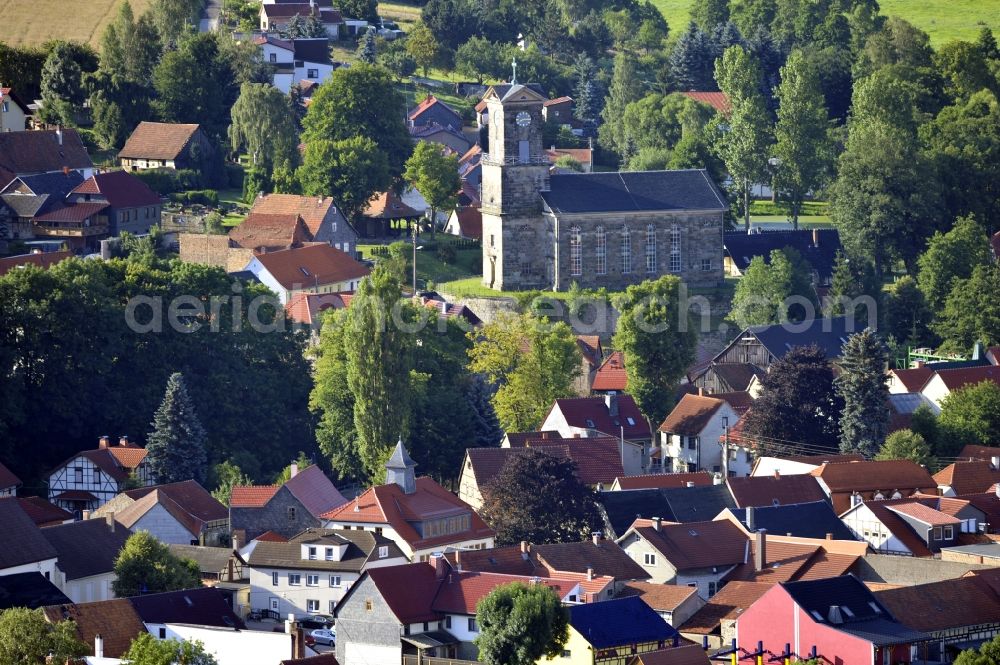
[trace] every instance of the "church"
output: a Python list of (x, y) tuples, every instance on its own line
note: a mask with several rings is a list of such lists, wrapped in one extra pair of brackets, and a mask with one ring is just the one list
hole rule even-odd
[(581, 288), (606, 288), (615, 290), (666, 274), (675, 274), (691, 286), (715, 286), (723, 281), (723, 217), (728, 202), (704, 170), (551, 174), (542, 139), (542, 110), (546, 97), (531, 86), (514, 83), (492, 86), (486, 93), (489, 146), (482, 158), (481, 200), (484, 286), (497, 290), (567, 290), (575, 281)]

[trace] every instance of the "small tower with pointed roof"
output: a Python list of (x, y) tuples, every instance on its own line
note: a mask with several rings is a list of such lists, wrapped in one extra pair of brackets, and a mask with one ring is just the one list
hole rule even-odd
[(415, 479), (415, 470), (416, 464), (409, 455), (401, 439), (400, 438), (392, 455), (386, 464), (386, 484), (398, 484), (406, 494), (412, 494), (416, 492)]

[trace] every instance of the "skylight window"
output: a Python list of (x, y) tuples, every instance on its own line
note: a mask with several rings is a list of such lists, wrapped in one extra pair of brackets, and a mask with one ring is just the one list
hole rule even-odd
[(881, 614), (881, 608), (873, 601), (869, 601), (868, 604), (875, 613), (880, 614)]
[(629, 426), (633, 426), (636, 424), (634, 419), (631, 417), (627, 417), (626, 420)]
[(585, 423), (588, 428), (593, 428), (596, 426), (595, 425), (594, 421), (590, 419), (586, 419)]
[(689, 530), (689, 535), (694, 536), (696, 536), (695, 537), (699, 535), (697, 531), (692, 529), (693, 530)]
[(814, 619), (819, 622), (823, 622), (823, 618), (821, 614), (820, 613), (814, 610), (810, 612)]
[(854, 618), (854, 613), (847, 607), (842, 605), (841, 609), (842, 613), (849, 618)]
[(300, 267), (300, 271), (307, 277), (311, 276), (309, 270), (305, 267)]

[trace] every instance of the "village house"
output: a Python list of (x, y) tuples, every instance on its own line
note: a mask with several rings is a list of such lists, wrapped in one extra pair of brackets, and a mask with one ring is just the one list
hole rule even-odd
[(480, 632), (476, 619), (476, 604), (497, 586), (516, 582), (543, 585), (551, 589), (565, 602), (579, 593), (579, 584), (570, 580), (467, 571), (451, 565), (439, 554), (432, 561), (369, 569), (351, 588), (336, 608), (337, 633), (336, 660), (343, 665), (366, 665), (370, 663), (399, 663), (415, 665), (429, 658), (476, 659), (479, 650), (473, 642)]
[(249, 608), (249, 572), (246, 566), (246, 561), (237, 549), (228, 547), (175, 544), (168, 544), (171, 553), (178, 557), (194, 561), (198, 566), (204, 586), (219, 586), (225, 590), (241, 583), (246, 583), (246, 595), (237, 593), (238, 605), (233, 607), (242, 615), (241, 608)]
[(646, 653), (680, 645), (680, 634), (640, 598), (631, 596), (624, 598), (597, 603), (570, 606), (569, 611), (569, 636), (563, 647), (562, 653), (554, 658), (543, 657), (538, 663), (564, 663), (568, 665), (588, 665), (599, 662), (621, 662), (622, 656)]
[(655, 517), (649, 522), (639, 520), (617, 541), (630, 557), (646, 569), (653, 583), (665, 583), (695, 587), (703, 599), (711, 598), (718, 590), (724, 577), (738, 565), (746, 562), (749, 554), (749, 540), (740, 528), (728, 521), (717, 521), (667, 525)]
[(369, 531), (347, 530), (308, 529), (285, 542), (258, 542), (247, 558), (250, 584), (249, 604), (251, 610), (267, 610), (283, 617), (291, 613), (301, 616), (313, 614), (333, 614), (337, 604), (364, 571), (373, 568), (408, 563), (407, 558), (391, 540)]
[(659, 455), (654, 454), (662, 459), (662, 470), (669, 472), (694, 472), (704, 470), (723, 474), (723, 477), (749, 475), (752, 462), (752, 453), (735, 442), (729, 445), (726, 438), (729, 428), (735, 425), (740, 416), (726, 400), (701, 394), (685, 394), (659, 427), (660, 445)]
[(322, 527), (322, 515), (347, 501), (318, 466), (312, 465), (300, 471), (296, 463), (292, 463), (290, 477), (283, 485), (243, 486), (233, 486), (230, 498), (230, 516), (232, 530), (242, 546), (267, 531), (289, 538), (310, 528)]
[(712, 651), (731, 646), (736, 637), (736, 619), (774, 585), (760, 582), (733, 581), (727, 583), (718, 593), (706, 602), (697, 612), (684, 622), (679, 624), (671, 624), (678, 627), (683, 637), (705, 645)]
[(573, 115), (573, 98), (565, 95), (557, 98), (547, 100), (543, 102), (542, 111), (542, 116), (546, 122), (555, 122), (562, 126), (571, 126), (574, 120)]
[(632, 581), (627, 582), (617, 597), (637, 596), (672, 626), (679, 627), (703, 607), (706, 601), (700, 597), (694, 587), (665, 584), (657, 584), (649, 582)]
[(779, 324), (752, 326), (743, 331), (711, 360), (716, 364), (733, 363), (752, 366), (746, 370), (749, 374), (759, 370), (766, 371), (775, 360), (783, 358), (792, 348), (817, 345), (831, 361), (840, 357), (843, 345), (851, 335), (864, 330), (866, 323), (843, 317), (837, 318), (816, 318), (810, 322), (791, 326)]
[(114, 598), (112, 584), (116, 578), (113, 566), (132, 531), (117, 524), (111, 516), (104, 520), (86, 520), (40, 529), (43, 536), (57, 552), (56, 572), (51, 581), (75, 603), (98, 601)]
[(0, 575), (0, 613), (10, 608), (25, 608), (33, 610), (53, 603), (67, 603), (71, 600), (51, 582), (38, 572), (26, 572)]
[[(0, 222), (5, 230), (1, 232), (5, 240), (29, 240), (36, 236), (36, 228), (32, 220), (52, 210), (62, 207), (68, 193), (85, 180), (78, 171), (72, 170), (65, 173), (59, 172), (17, 176), (0, 189)], [(45, 237), (47, 229), (41, 228), (39, 235)]]
[(32, 115), (28, 105), (20, 99), (13, 89), (9, 87), (0, 87), (0, 133), (21, 132), (25, 130), (27, 117)]
[(448, 105), (430, 93), (424, 100), (408, 111), (407, 118), (408, 127), (423, 127), (431, 125), (436, 125), (454, 130), (461, 130), (464, 124), (461, 116)]
[(809, 473), (818, 479), (820, 486), (830, 499), (835, 512), (841, 515), (851, 507), (862, 501), (904, 498), (916, 492), (937, 494), (937, 484), (925, 468), (909, 460), (874, 461), (824, 463)]
[(959, 454), (959, 459), (972, 460), (984, 460), (990, 462), (992, 469), (1000, 469), (1000, 447), (994, 447), (969, 444), (963, 447)]
[(164, 123), (143, 121), (135, 128), (118, 155), (120, 164), (124, 170), (131, 172), (140, 170), (160, 168), (200, 170), (216, 149), (212, 142), (202, 130), (199, 124)]
[(269, 214), (252, 212), (228, 233), (230, 248), (246, 250), (241, 255), (251, 258), (254, 253), (264, 253), (300, 247), (312, 241), (312, 236), (300, 214)]
[(829, 503), (825, 500), (775, 505), (750, 506), (734, 510), (727, 509), (716, 518), (734, 520), (741, 524), (749, 536), (759, 530), (763, 530), (770, 534), (816, 539), (856, 540), (854, 535), (833, 511)]
[(21, 480), (9, 469), (0, 462), (0, 497), (12, 496), (16, 496), (16, 490), (21, 484)]
[(494, 533), (470, 506), (427, 476), (416, 478), (415, 465), (400, 440), (386, 465), (386, 483), (370, 488), (354, 499), (322, 515), (324, 528), (369, 530), (393, 540), (411, 561), (428, 561), (433, 554), (450, 549), (479, 549), (493, 547)]
[(311, 235), (311, 241), (325, 243), (353, 256), (355, 251), (358, 234), (336, 206), (332, 198), (273, 193), (258, 196), (251, 209), (252, 214), (283, 215), (297, 215), (301, 217)]
[(277, 295), (279, 301), (284, 305), (297, 293), (327, 293), (354, 292), (362, 279), (369, 274), (370, 269), (346, 253), (329, 245), (320, 243), (278, 251), (256, 254), (244, 268)]
[(253, 41), (261, 48), (263, 61), (273, 67), (273, 86), (288, 95), (293, 86), (305, 81), (323, 83), (332, 75), (335, 66), (330, 57), (330, 47), (328, 37), (283, 39), (271, 34), (263, 34), (255, 37)]
[(590, 148), (557, 148), (554, 144), (551, 147), (545, 150), (545, 155), (551, 165), (550, 169), (553, 174), (558, 173), (573, 173), (577, 171), (569, 167), (563, 168), (556, 163), (563, 158), (567, 158), (579, 164), (582, 173), (591, 173), (593, 169), (593, 150)]
[(727, 487), (719, 479), (713, 479), (713, 485), (696, 485), (691, 481), (684, 487), (599, 492), (594, 496), (604, 524), (604, 532), (608, 537), (617, 539), (627, 531), (637, 519), (651, 519), (658, 516), (665, 523), (683, 524), (713, 520), (726, 508), (735, 510), (735, 504)]
[(124, 231), (134, 234), (147, 234), (151, 227), (159, 225), (161, 220), (162, 200), (146, 183), (128, 172), (120, 170), (95, 174), (74, 188), (67, 194), (65, 201), (67, 206), (95, 203), (103, 203), (107, 205), (101, 212), (109, 221), (108, 233), (112, 236), (117, 236)]
[(5, 545), (0, 548), (0, 577), (20, 573), (41, 574), (47, 581), (54, 581), (56, 575), (57, 551), (42, 534), (40, 530), (21, 507), (17, 498), (4, 496), (0, 501), (0, 522), (3, 526)]
[(345, 21), (340, 11), (333, 8), (328, 0), (324, 2), (292, 3), (279, 2), (261, 4), (259, 16), (260, 22), (260, 31), (265, 32), (285, 32), (292, 17), (298, 16), (304, 19), (315, 16), (325, 29), (329, 39), (338, 40), (341, 28), (345, 25)]
[(52, 503), (81, 517), (84, 510), (94, 510), (112, 499), (124, 490), (127, 483), (133, 482), (141, 486), (153, 485), (155, 481), (146, 462), (146, 449), (129, 441), (127, 437), (121, 436), (117, 445), (111, 444), (107, 436), (101, 436), (98, 449), (80, 452), (58, 465), (46, 475), (48, 487), (48, 498)]
[(976, 367), (939, 370), (932, 375), (919, 391), (930, 403), (935, 413), (939, 413), (942, 403), (947, 396), (958, 390), (986, 381), (991, 382), (1000, 386), (1000, 366), (987, 365)]
[(77, 131), (69, 128), (61, 129), (49, 130), (4, 132), (0, 133), (0, 187), (4, 187), (17, 176), (76, 171), (85, 179), (94, 174), (94, 165)]
[(958, 461), (947, 466), (933, 476), (941, 495), (950, 497), (971, 494), (978, 494), (988, 492), (996, 483), (1000, 482), (1000, 471), (994, 468), (990, 461), (982, 460)]
[[(87, 655), (109, 659), (119, 659), (123, 657), (134, 639), (146, 632), (145, 626), (128, 598), (82, 603), (54, 603), (41, 609), (49, 624), (69, 620), (74, 622), (76, 636), (88, 649)], [(98, 661), (98, 665), (105, 665), (103, 661)]]
[(755, 386), (766, 374), (765, 370), (750, 363), (728, 362), (713, 362), (700, 366), (690, 373), (689, 379), (692, 385), (710, 395), (723, 394), (728, 394), (751, 391)]
[(732, 477), (728, 478), (726, 483), (738, 508), (757, 507), (769, 507), (816, 502), (826, 502), (827, 497), (815, 477), (806, 474), (782, 475), (776, 471), (772, 476)]
[(480, 240), (482, 236), (482, 216), (479, 208), (471, 206), (466, 206), (462, 207), (457, 207), (452, 212), (443, 230), (444, 233), (468, 239), (476, 240)]
[(853, 665), (880, 665), (884, 663), (908, 663), (912, 661), (912, 649), (927, 641), (930, 636), (902, 625), (862, 582), (852, 575), (824, 579), (776, 584), (738, 617), (736, 629), (738, 644), (761, 643), (765, 652), (805, 659), (819, 657), (829, 663), (840, 662)]
[(649, 422), (642, 416), (632, 396), (611, 394), (600, 397), (590, 397), (557, 399), (541, 425), (541, 429), (558, 431), (564, 438), (617, 437), (622, 441), (622, 466), (626, 474), (640, 474), (648, 469), (651, 437)]
[(613, 351), (600, 365), (595, 371), (591, 385), (591, 390), (594, 394), (623, 393), (627, 392), (627, 375), (624, 363), (624, 354), (619, 351)]
[(776, 473), (783, 477), (791, 475), (808, 474), (817, 469), (825, 463), (858, 462), (865, 462), (864, 456), (858, 454), (831, 454), (827, 455), (799, 456), (794, 455), (772, 456), (761, 456), (755, 459), (751, 473), (752, 477), (765, 476), (771, 476)]
[(391, 190), (375, 194), (368, 202), (360, 217), (361, 231), (362, 236), (368, 238), (386, 237), (401, 233), (401, 230), (392, 228), (392, 222), (406, 222), (407, 236), (412, 233), (413, 225), (425, 217), (424, 208), (418, 209), (407, 203), (404, 198)]
[(855, 540), (839, 541), (823, 538), (819, 539), (801, 538), (769, 534), (761, 529), (747, 535), (751, 537), (748, 560), (738, 565), (724, 577), (723, 585), (735, 581), (746, 581), (773, 584), (784, 582), (823, 579), (856, 572), (868, 550), (866, 544)]
[(54, 526), (75, 521), (74, 515), (63, 509), (56, 506), (40, 497), (33, 496), (29, 497), (19, 497), (18, 501), (24, 511), (38, 527)]
[(976, 533), (977, 517), (957, 517), (955, 513), (962, 514), (962, 510), (975, 515), (974, 511), (968, 511), (968, 502), (948, 498), (896, 499), (887, 498), (886, 500), (872, 500), (857, 503), (841, 515), (842, 521), (858, 539), (867, 542), (873, 551), (880, 553), (922, 557), (932, 556), (943, 548), (957, 545), (959, 536), (963, 532)]
[(134, 531), (147, 531), (166, 544), (196, 544), (219, 546), (229, 543), (229, 511), (195, 480), (188, 480), (168, 484), (149, 486), (123, 492), (94, 511), (90, 516), (96, 518), (109, 518)]
[(704, 471), (697, 472), (663, 473), (645, 474), (617, 477), (610, 487), (610, 491), (625, 491), (645, 489), (661, 489), (712, 485), (714, 481), (713, 476)]
[(808, 264), (812, 271), (813, 284), (818, 290), (819, 296), (823, 294), (831, 282), (838, 252), (842, 252), (838, 229), (811, 229), (768, 231), (758, 231), (748, 234), (743, 231), (731, 231), (724, 234), (725, 267), (727, 276), (742, 277), (755, 257), (759, 257), (769, 264), (771, 252), (788, 248), (797, 251)]

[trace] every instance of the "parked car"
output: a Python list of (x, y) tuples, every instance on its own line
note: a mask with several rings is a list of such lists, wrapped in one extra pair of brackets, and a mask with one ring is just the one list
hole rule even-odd
[(317, 644), (323, 644), (331, 646), (335, 645), (336, 636), (334, 631), (327, 629), (315, 629), (309, 634)]

